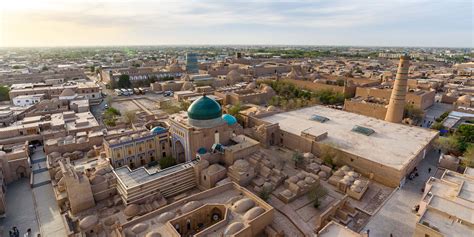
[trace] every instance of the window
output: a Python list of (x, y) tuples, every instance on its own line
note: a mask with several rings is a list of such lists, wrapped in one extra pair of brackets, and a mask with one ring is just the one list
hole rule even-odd
[(353, 127), (351, 131), (362, 134), (368, 136), (369, 136), (376, 132), (374, 130), (369, 128), (356, 125), (356, 126)]
[(162, 155), (162, 157), (166, 157), (167, 153), (166, 155), (166, 152), (163, 152)]

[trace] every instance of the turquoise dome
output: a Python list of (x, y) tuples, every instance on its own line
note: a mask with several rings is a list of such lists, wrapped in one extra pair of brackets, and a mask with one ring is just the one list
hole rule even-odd
[(215, 119), (221, 117), (222, 111), (221, 106), (214, 100), (204, 95), (200, 98), (194, 101), (189, 107), (187, 111), (189, 119), (190, 118), (196, 120), (208, 120)]
[(229, 125), (233, 125), (237, 123), (237, 119), (233, 116), (229, 114), (224, 114), (223, 116), (222, 114), (222, 119)]
[(159, 126), (157, 126), (151, 129), (151, 133), (155, 134), (159, 134), (165, 132), (166, 130), (167, 129)]

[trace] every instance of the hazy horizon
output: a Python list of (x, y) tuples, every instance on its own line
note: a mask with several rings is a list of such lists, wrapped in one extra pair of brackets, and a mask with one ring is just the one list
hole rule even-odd
[(2, 3), (0, 11), (0, 47), (84, 47), (157, 46), (223, 46), (227, 45), (244, 46), (298, 46), (383, 47), (472, 48), (474, 35), (473, 24), (473, 3), (469, 0), (439, 1), (421, 0), (389, 0), (385, 1), (369, 0), (352, 1), (348, 0), (316, 1), (291, 0), (287, 1), (256, 0), (252, 1), (154, 1), (149, 0), (133, 1), (114, 1), (70, 0), (66, 2), (54, 0), (18, 0), (13, 2)]

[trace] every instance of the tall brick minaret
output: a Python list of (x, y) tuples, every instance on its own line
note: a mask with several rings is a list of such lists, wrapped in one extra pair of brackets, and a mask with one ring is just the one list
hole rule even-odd
[(402, 121), (404, 113), (405, 101), (408, 88), (408, 76), (409, 66), (410, 60), (408, 55), (400, 56), (400, 60), (395, 81), (394, 84), (387, 111), (385, 118), (385, 121), (399, 123)]

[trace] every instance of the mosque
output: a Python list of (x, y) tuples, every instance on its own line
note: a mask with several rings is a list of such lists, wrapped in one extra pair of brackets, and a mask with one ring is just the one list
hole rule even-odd
[(231, 138), (235, 136), (243, 133), (243, 128), (237, 123), (237, 119), (233, 116), (229, 114), (222, 114), (222, 109), (220, 104), (206, 95), (204, 95), (191, 104), (186, 112), (182, 112), (174, 115), (169, 119), (172, 149), (172, 153), (178, 163), (188, 162), (204, 154), (219, 152), (223, 146), (232, 144)]

